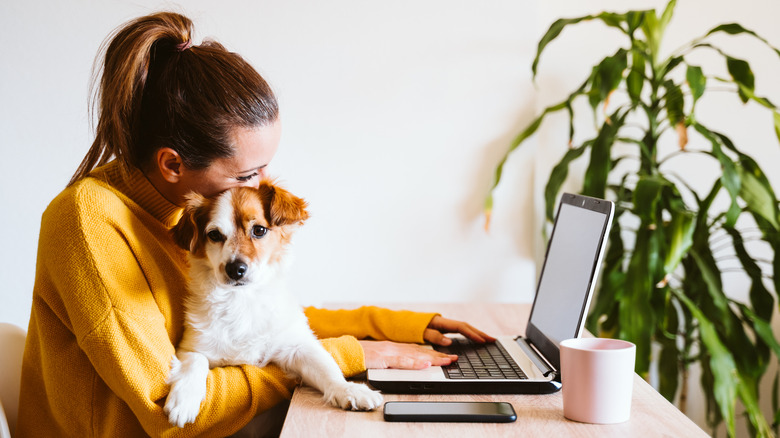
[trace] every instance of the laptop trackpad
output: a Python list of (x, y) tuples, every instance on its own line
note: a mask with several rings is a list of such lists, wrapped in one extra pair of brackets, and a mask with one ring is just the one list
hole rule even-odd
[(441, 367), (437, 366), (432, 366), (425, 369), (419, 370), (391, 369), (373, 369), (369, 370), (371, 380), (380, 381), (438, 381), (445, 380), (446, 378)]

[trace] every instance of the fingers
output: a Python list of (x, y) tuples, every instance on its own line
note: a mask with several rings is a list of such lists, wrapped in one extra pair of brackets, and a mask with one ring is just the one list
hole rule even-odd
[(403, 369), (424, 369), (431, 366), (431, 362), (423, 359), (401, 356), (390, 356), (392, 357), (387, 357), (384, 364), (386, 368)]
[[(430, 331), (431, 328), (440, 333), (459, 333), (477, 343), (494, 342), (495, 338), (475, 328), (469, 324), (464, 322), (449, 319), (436, 315), (431, 321), (428, 326)], [(440, 345), (450, 345), (446, 343), (437, 342), (438, 337), (433, 334), (429, 334), (426, 329), (425, 335), (431, 338), (425, 337), (425, 340)]]
[(446, 366), (457, 360), (457, 355), (450, 355), (416, 345), (412, 344), (394, 344), (394, 348), (390, 355), (386, 356), (386, 364), (387, 368), (407, 369), (423, 369), (432, 366)]
[(449, 355), (427, 348), (414, 344), (405, 344), (383, 341), (384, 342), (370, 341), (359, 341), (365, 353), (366, 368), (423, 369), (432, 366), (446, 366), (457, 360), (457, 355)]
[(433, 366), (446, 366), (457, 360), (457, 356), (453, 355), (429, 356), (421, 355), (416, 357), (404, 356), (393, 356), (386, 358), (386, 368), (403, 369), (410, 369), (414, 370), (423, 369)]
[(423, 339), (427, 342), (438, 345), (445, 346), (452, 344), (452, 340), (439, 331), (434, 329), (429, 328), (424, 331)]
[(475, 328), (468, 324), (463, 323), (465, 327), (463, 327), (458, 331), (462, 334), (473, 341), (478, 343), (493, 342), (497, 339)]

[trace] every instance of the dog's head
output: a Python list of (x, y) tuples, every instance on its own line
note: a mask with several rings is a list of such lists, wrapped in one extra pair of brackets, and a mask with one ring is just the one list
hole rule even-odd
[(180, 246), (190, 252), (191, 260), (197, 261), (204, 269), (209, 268), (218, 284), (240, 286), (258, 281), (270, 270), (276, 269), (282, 263), (293, 231), (309, 218), (306, 202), (268, 180), (262, 180), (258, 188), (243, 187), (233, 188), (209, 199), (194, 193), (189, 196), (181, 219), (171, 230), (174, 241)]

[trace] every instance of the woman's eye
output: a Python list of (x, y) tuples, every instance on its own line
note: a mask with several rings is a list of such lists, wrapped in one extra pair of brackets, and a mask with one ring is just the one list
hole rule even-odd
[(245, 176), (239, 176), (235, 178), (240, 182), (246, 182), (259, 175), (256, 172), (255, 173)]
[(207, 236), (211, 241), (216, 242), (221, 242), (224, 240), (224, 236), (218, 231), (217, 230), (213, 230), (209, 232), (208, 231)]
[(262, 238), (268, 232), (268, 228), (259, 225), (255, 225), (252, 229), (252, 236), (255, 238)]

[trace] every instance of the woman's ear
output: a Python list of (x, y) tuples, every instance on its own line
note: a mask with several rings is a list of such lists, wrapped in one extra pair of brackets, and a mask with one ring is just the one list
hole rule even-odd
[(174, 150), (167, 147), (159, 148), (155, 153), (155, 164), (163, 179), (170, 183), (178, 183), (182, 175), (183, 166), (183, 162), (180, 155)]

